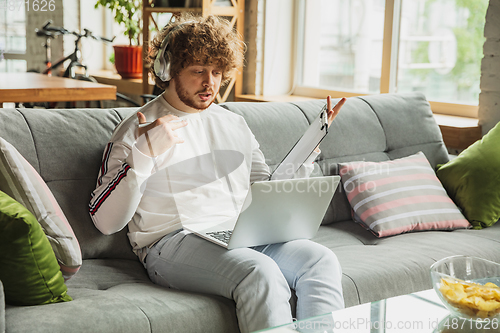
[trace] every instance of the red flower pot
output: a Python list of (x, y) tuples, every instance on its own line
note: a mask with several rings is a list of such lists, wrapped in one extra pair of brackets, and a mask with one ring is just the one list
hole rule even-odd
[(142, 58), (142, 46), (114, 45), (115, 59), (115, 66), (118, 73), (124, 79), (138, 78), (142, 78), (143, 61)]

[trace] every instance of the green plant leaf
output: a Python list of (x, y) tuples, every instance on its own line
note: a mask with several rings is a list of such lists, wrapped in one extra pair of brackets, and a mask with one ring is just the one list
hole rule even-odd
[(142, 31), (142, 22), (141, 17), (142, 2), (138, 0), (133, 0), (129, 1), (123, 0), (98, 0), (95, 5), (95, 9), (101, 6), (105, 8), (109, 8), (112, 12), (115, 22), (116, 22), (125, 29), (124, 35), (128, 37), (130, 45), (140, 45), (139, 41), (139, 37)]

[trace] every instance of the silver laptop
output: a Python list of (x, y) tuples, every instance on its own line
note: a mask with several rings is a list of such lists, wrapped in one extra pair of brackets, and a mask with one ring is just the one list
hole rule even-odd
[(299, 239), (310, 239), (316, 234), (340, 180), (339, 176), (322, 177), (256, 182), (252, 184), (239, 216), (209, 227), (197, 225), (193, 226), (188, 225), (183, 228), (203, 238), (228, 249), (257, 246), (283, 242)]

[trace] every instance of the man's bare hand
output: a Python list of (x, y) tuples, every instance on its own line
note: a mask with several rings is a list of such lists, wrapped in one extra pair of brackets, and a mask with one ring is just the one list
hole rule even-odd
[[(328, 122), (328, 126), (329, 128), (335, 118), (336, 118), (340, 111), (340, 110), (345, 103), (346, 102), (346, 98), (342, 98), (332, 109), (331, 96), (327, 96), (327, 110)], [(315, 149), (314, 151), (318, 153), (320, 152), (319, 148), (319, 144)]]
[(183, 120), (179, 122), (179, 118), (173, 115), (167, 115), (157, 119), (153, 122), (147, 125), (146, 118), (141, 112), (137, 112), (137, 116), (139, 121), (139, 126), (137, 132), (137, 141), (136, 146), (141, 152), (148, 156), (154, 157), (163, 154), (174, 145), (185, 142), (182, 138), (178, 137), (174, 130), (176, 130), (187, 125), (187, 121)]
[(331, 96), (327, 96), (327, 108), (328, 122), (328, 126), (330, 126), (333, 121), (337, 116), (340, 110), (345, 103), (346, 102), (346, 98), (342, 98), (335, 106), (332, 110), (331, 100)]

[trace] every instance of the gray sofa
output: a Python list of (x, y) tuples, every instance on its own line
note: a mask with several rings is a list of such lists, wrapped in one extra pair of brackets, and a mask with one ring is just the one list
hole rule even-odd
[[(234, 303), (225, 298), (166, 289), (151, 283), (144, 269), (131, 250), (125, 230), (111, 236), (101, 235), (91, 222), (87, 208), (90, 194), (94, 187), (104, 147), (114, 128), (122, 119), (137, 109), (117, 109), (46, 110), (20, 109), (1, 109), (0, 114), (0, 135), (15, 146), (38, 171), (51, 189), (71, 224), (80, 243), (84, 260), (81, 270), (67, 282), (72, 302), (38, 306), (0, 306), (0, 330), (5, 324), (6, 332), (206, 332), (238, 332)], [(351, 220), (351, 209), (344, 193), (340, 187), (335, 194), (322, 226), (314, 239), (334, 251), (342, 265), (345, 302), (349, 306), (431, 288), (428, 270), (430, 265), (443, 257), (459, 254), (473, 255), (500, 262), (500, 223), (488, 229), (480, 230), (430, 231), (405, 234), (379, 239)], [(433, 166), (448, 161), (448, 156), (440, 132), (424, 96), (420, 94), (384, 95), (349, 98), (321, 146), (322, 152), (315, 164), (315, 175), (337, 175), (337, 163), (356, 160), (381, 161), (398, 158), (423, 151)], [(319, 100), (296, 103), (226, 103), (226, 108), (245, 117), (260, 144), (270, 166), (274, 167), (303, 132), (325, 102)]]

